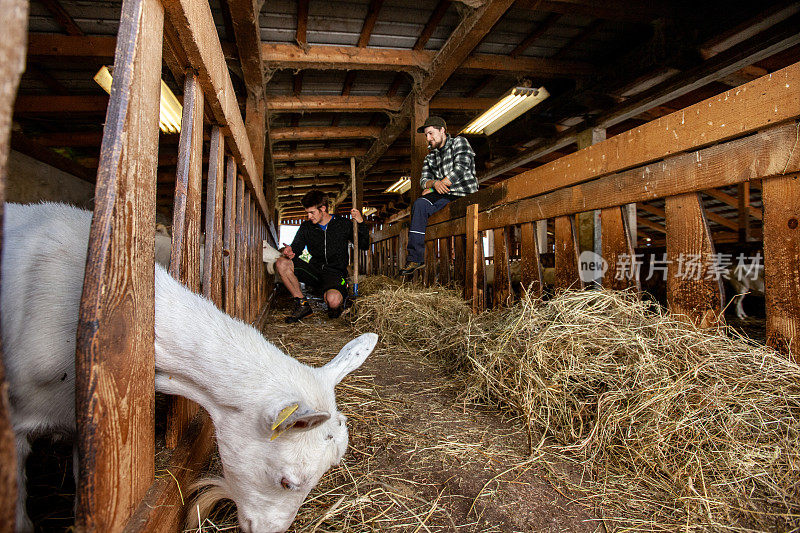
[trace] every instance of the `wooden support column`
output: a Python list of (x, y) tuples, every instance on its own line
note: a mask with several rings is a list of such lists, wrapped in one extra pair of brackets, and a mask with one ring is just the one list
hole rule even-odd
[[(540, 251), (536, 231), (541, 221), (536, 221), (536, 229), (533, 222), (524, 223), (520, 225), (520, 258), (521, 282), (523, 291), (529, 291), (529, 294), (534, 297), (541, 297), (543, 289), (542, 279), (543, 275), (540, 260)], [(546, 220), (543, 225), (546, 231)]]
[(576, 234), (575, 217), (567, 215), (555, 218), (555, 280), (554, 284), (556, 289), (584, 289), (584, 284), (579, 275), (578, 258), (579, 254)]
[(722, 320), (722, 289), (720, 280), (705, 279), (708, 268), (713, 262), (714, 247), (707, 221), (704, 214), (699, 193), (689, 193), (665, 198), (666, 226), (666, 242), (668, 267), (667, 286), (667, 301), (671, 311), (702, 327), (712, 327)]
[(480, 249), (482, 246), (478, 229), (478, 204), (470, 204), (467, 208), (465, 223), (466, 231), (466, 261), (465, 284), (465, 299), (470, 302), (472, 311), (477, 313), (480, 309), (479, 301), (480, 295), (478, 289), (478, 270), (483, 268), (483, 265), (479, 263), (481, 259)]
[(115, 74), (104, 127), (82, 297), (80, 305), (76, 347), (76, 412), (78, 463), (76, 529), (83, 532), (119, 532), (154, 480), (154, 245), (160, 85), (162, 58), (163, 9), (159, 0), (124, 0), (122, 7), (115, 56)]
[(235, 253), (236, 247), (235, 234), (237, 183), (237, 166), (234, 157), (228, 157), (227, 161), (226, 176), (225, 205), (223, 235), (223, 248), (224, 290), (225, 312), (231, 316), (235, 316)]
[[(597, 254), (601, 254), (601, 247), (600, 214), (600, 210), (592, 210), (592, 211), (580, 213), (577, 216), (579, 243), (579, 252), (591, 251)], [(577, 144), (579, 149), (583, 149), (603, 141), (606, 139), (606, 130), (599, 128), (590, 128), (579, 133), (577, 137)]]
[(440, 253), (439, 260), (439, 282), (443, 285), (448, 285), (451, 280), (450, 269), (452, 261), (451, 244), (451, 237), (440, 239), (438, 239), (439, 249)]
[(429, 114), (429, 102), (419, 99), (417, 95), (411, 94), (413, 100), (411, 122), (411, 182), (410, 199), (412, 204), (416, 199), (420, 197), (421, 191), (420, 181), (423, 162), (428, 152), (428, 147), (425, 135), (424, 133), (417, 133), (417, 129), (423, 125)]
[(436, 283), (437, 244), (436, 240), (430, 240), (425, 242), (425, 286), (429, 286)]
[(750, 197), (750, 186), (749, 182), (744, 182), (737, 185), (738, 193), (737, 197), (738, 209), (738, 224), (739, 242), (744, 243), (749, 242), (751, 239), (749, 219)]
[(225, 162), (224, 143), (224, 137), (219, 126), (214, 126), (212, 130), (207, 182), (205, 231), (206, 241), (204, 253), (203, 294), (215, 303), (218, 307), (222, 309), (222, 267), (221, 263), (223, 246), (223, 205)]
[[(197, 74), (190, 71), (185, 75), (183, 106), (174, 202), (173, 207), (173, 233), (169, 273), (193, 292), (199, 292), (199, 235), (201, 200), (203, 132), (203, 119), (204, 101)], [(169, 448), (174, 448), (181, 439), (186, 428), (197, 411), (197, 406), (184, 397), (171, 397), (170, 402), (166, 434), (166, 443)]]
[(602, 280), (602, 286), (607, 289), (622, 290), (633, 288), (636, 292), (640, 292), (640, 282), (635, 264), (634, 247), (630, 237), (626, 215), (626, 206), (601, 209), (602, 247), (602, 257), (608, 264), (608, 268)]
[(511, 291), (509, 267), (509, 242), (508, 227), (503, 228), (498, 228), (493, 230), (494, 236), (494, 294), (493, 307), (496, 308), (509, 305), (512, 293)]
[[(0, 251), (2, 246), (3, 223), (5, 192), (13, 107), (22, 73), (25, 69), (25, 63), (28, 10), (28, 0), (0, 0), (0, 11), (4, 15), (0, 27), (4, 38), (0, 42)], [(2, 356), (0, 352), (0, 524), (9, 531), (15, 531), (15, 520), (17, 493), (17, 470), (15, 437), (11, 426), (9, 396)]]
[(398, 264), (399, 268), (403, 268), (406, 264), (409, 233), (409, 228), (405, 226), (398, 235)]
[(763, 230), (765, 265), (766, 312), (767, 316), (767, 343), (784, 353), (792, 353), (796, 362), (800, 360), (800, 350), (797, 345), (800, 328), (800, 254), (800, 206), (797, 200), (800, 196), (800, 173), (786, 175), (762, 180), (762, 200), (764, 205)]

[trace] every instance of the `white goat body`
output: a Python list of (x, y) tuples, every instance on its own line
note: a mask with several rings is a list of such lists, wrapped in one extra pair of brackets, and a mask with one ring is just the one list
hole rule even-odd
[[(241, 529), (246, 532), (286, 531), (306, 495), (329, 467), (341, 460), (348, 442), (345, 418), (336, 408), (334, 386), (365, 360), (377, 342), (377, 335), (368, 332), (347, 344), (331, 362), (320, 368), (309, 367), (284, 354), (252, 327), (221, 312), (210, 301), (185, 289), (157, 264), (155, 271), (155, 350), (157, 391), (188, 397), (207, 409), (213, 421), (225, 478), (218, 481), (237, 505)], [(91, 217), (91, 213), (67, 205), (46, 203), (33, 205), (6, 204), (2, 265), (2, 319), (3, 353), (11, 399), (11, 418), (17, 441), (20, 486), (17, 513), (17, 531), (33, 530), (25, 512), (24, 463), (30, 449), (27, 437), (55, 433), (74, 434), (75, 341)], [(280, 438), (271, 441), (273, 425), (293, 406), (298, 408), (276, 428)]]
[(748, 318), (748, 315), (744, 312), (743, 301), (747, 294), (751, 294), (765, 296), (764, 268), (762, 263), (749, 267), (745, 265), (737, 264), (729, 269), (726, 277), (736, 292), (735, 296), (736, 300), (735, 313), (740, 320)]

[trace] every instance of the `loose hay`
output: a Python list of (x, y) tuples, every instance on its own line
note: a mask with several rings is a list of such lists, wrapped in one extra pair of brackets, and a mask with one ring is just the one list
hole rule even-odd
[(575, 487), (594, 503), (608, 527), (634, 531), (791, 531), (800, 527), (800, 367), (774, 351), (742, 337), (729, 329), (702, 331), (626, 293), (603, 291), (566, 292), (547, 302), (525, 299), (513, 308), (471, 316), (459, 294), (446, 289), (395, 285), (375, 291), (370, 287), (357, 302), (355, 328), (378, 332), (386, 342), (435, 356), (450, 365), (465, 369), (465, 401), (481, 400), (524, 416), (549, 449), (583, 465), (589, 477)]

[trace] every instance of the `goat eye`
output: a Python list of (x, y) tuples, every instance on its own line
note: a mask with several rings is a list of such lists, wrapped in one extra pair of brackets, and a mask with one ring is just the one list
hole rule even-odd
[(281, 483), (280, 481), (282, 487), (287, 490), (291, 490), (292, 489), (292, 485), (287, 478), (285, 478), (285, 477), (281, 479)]

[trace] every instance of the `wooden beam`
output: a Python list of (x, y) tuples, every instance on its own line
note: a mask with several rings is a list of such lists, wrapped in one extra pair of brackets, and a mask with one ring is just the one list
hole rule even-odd
[(555, 268), (555, 278), (554, 283), (556, 290), (577, 289), (584, 289), (584, 284), (579, 274), (578, 262), (579, 254), (576, 230), (575, 219), (573, 215), (555, 216), (554, 225), (555, 250), (554, 254)]
[(81, 531), (120, 531), (153, 482), (155, 445), (154, 412), (155, 401), (153, 248), (154, 244), (158, 127), (164, 13), (159, 0), (125, 0), (122, 6), (111, 99), (106, 117), (78, 324), (75, 361), (77, 446), (78, 458), (76, 528)]
[(638, 23), (649, 23), (657, 18), (668, 17), (675, 15), (675, 6), (668, 2), (646, 3), (637, 3), (623, 2), (619, 0), (599, 3), (586, 0), (522, 0), (517, 7), (521, 9), (530, 9), (574, 16), (579, 15), (608, 20)]
[(15, 115), (58, 114), (72, 114), (76, 113), (97, 114), (105, 113), (108, 105), (108, 96), (104, 94), (97, 94), (93, 95), (19, 95), (14, 106)]
[[(353, 156), (363, 156), (368, 151), (364, 148), (354, 148), (320, 148), (289, 150), (278, 150), (274, 151), (274, 160), (279, 161), (303, 160), (324, 159), (346, 159)], [(386, 153), (387, 156), (391, 155), (396, 157), (407, 156), (409, 152), (406, 148), (397, 148)]]
[[(402, 107), (405, 99), (398, 97), (360, 96), (349, 95), (345, 96), (336, 95), (330, 96), (296, 95), (292, 96), (275, 96), (270, 98), (268, 104), (268, 110), (278, 113), (337, 112), (398, 112)], [(493, 98), (474, 98), (440, 97), (431, 100), (429, 108), (439, 110), (457, 110), (480, 111), (487, 109), (496, 103), (497, 99)], [(44, 97), (28, 97), (25, 102), (27, 106), (46, 110), (50, 112), (58, 112), (58, 108), (48, 103)], [(73, 106), (85, 105), (76, 101), (67, 100)]]
[(229, 146), (231, 150), (241, 162), (239, 169), (244, 175), (249, 186), (256, 196), (259, 207), (264, 215), (268, 217), (268, 209), (264, 196), (262, 177), (254, 159), (253, 154), (220, 43), (218, 39), (209, 4), (190, 0), (163, 0), (164, 8), (172, 26), (176, 31), (180, 41), (192, 67), (198, 71), (201, 86), (214, 121), (221, 126), (230, 140)]
[[(339, 164), (340, 165), (331, 164), (329, 165), (315, 165), (287, 166), (276, 168), (276, 175), (282, 179), (288, 176), (335, 176), (340, 174), (349, 172), (349, 165)], [(399, 180), (400, 175), (410, 172), (409, 164), (404, 162), (398, 162), (396, 163), (379, 163), (371, 168), (371, 173), (376, 172), (397, 171)]]
[(437, 26), (438, 26), (451, 3), (451, 0), (439, 0), (434, 10), (425, 25), (417, 40), (412, 48), (414, 50), (424, 50), (425, 46), (429, 40)]
[(39, 0), (41, 4), (43, 4), (62, 28), (70, 35), (83, 36), (84, 32), (77, 25), (74, 20), (57, 0)]
[(300, 46), (306, 45), (307, 41), (308, 9), (309, 11), (309, 0), (298, 0), (297, 7), (297, 20), (295, 40)]
[[(552, 162), (521, 173), (482, 192), (481, 210), (518, 199), (537, 195), (661, 159), (673, 154), (744, 135), (768, 126), (800, 116), (800, 91), (795, 90), (800, 83), (800, 62), (738, 88), (723, 93), (574, 153), (562, 157)], [(464, 215), (467, 200), (454, 202), (430, 217), (431, 224)]]
[(556, 13), (549, 13), (545, 19), (539, 23), (537, 25), (532, 32), (525, 37), (509, 54), (513, 59), (525, 53), (526, 50), (537, 40), (554, 26), (560, 19), (563, 15)]
[(328, 140), (367, 138), (373, 138), (377, 137), (382, 128), (375, 126), (369, 126), (321, 127), (293, 128), (273, 128), (271, 134), (273, 142), (286, 141)]
[(602, 28), (604, 20), (596, 19), (591, 22), (576, 35), (571, 39), (554, 54), (550, 56), (557, 59), (560, 58), (579, 44), (580, 44), (589, 38)]
[[(739, 203), (738, 199), (721, 191), (710, 189), (706, 189), (700, 192), (718, 200), (723, 203), (732, 207), (739, 208)], [(763, 214), (761, 209), (753, 206), (748, 206), (748, 214), (754, 218), (759, 220), (763, 220)], [(735, 229), (739, 229), (735, 224), (730, 228)]]
[(93, 58), (103, 62), (113, 60), (116, 41), (116, 37), (108, 36), (75, 36), (55, 34), (30, 33), (28, 37), (28, 58), (54, 57)]
[(367, 47), (375, 24), (384, 0), (371, 0), (367, 12), (367, 16), (362, 27), (362, 30), (359, 36), (356, 46), (362, 48)]
[[(0, 42), (0, 248), (2, 244), (4, 206), (8, 173), (8, 160), (14, 101), (26, 63), (25, 52), (25, 42), (27, 34), (29, 2), (25, 0), (0, 0), (0, 13), (4, 14), (0, 22), (0, 32), (4, 36)], [(4, 524), (3, 528), (9, 531), (15, 531), (16, 504), (18, 496), (17, 477), (17, 458), (16, 441), (10, 415), (11, 411), (9, 389), (2, 354), (0, 352), (0, 524)], [(0, 282), (8, 284), (12, 280), (4, 279)]]
[(473, 313), (480, 311), (480, 296), (478, 288), (478, 280), (479, 276), (478, 269), (482, 269), (483, 265), (480, 262), (480, 256), (479, 249), (483, 246), (478, 228), (478, 206), (474, 204), (467, 207), (467, 213), (465, 218), (466, 248), (466, 258), (465, 291), (464, 295), (466, 300), (470, 303)]
[(255, 9), (253, 0), (227, 0), (230, 12), (244, 83), (249, 95), (258, 99), (263, 99), (264, 83), (263, 66), (259, 18), (259, 14)]
[(520, 271), (522, 287), (525, 292), (529, 291), (533, 297), (541, 297), (543, 289), (543, 276), (540, 259), (540, 251), (535, 236), (534, 223), (528, 222), (520, 225)]
[[(633, 289), (638, 293), (640, 289), (640, 282), (637, 269), (634, 264), (634, 251), (635, 245), (632, 241), (626, 218), (624, 214), (624, 206), (602, 209), (600, 218), (602, 231), (601, 246), (601, 257), (608, 262), (608, 268), (602, 280), (602, 285), (604, 289), (620, 290)], [(622, 258), (626, 257), (630, 260), (626, 263)]]
[(86, 167), (73, 160), (63, 156), (47, 147), (30, 139), (20, 132), (13, 131), (11, 134), (11, 148), (19, 152), (79, 178), (90, 183), (95, 183), (96, 179), (96, 171)]
[[(290, 44), (270, 43), (262, 43), (262, 49), (266, 68), (270, 70), (288, 69), (293, 70), (309, 69), (316, 70), (377, 70), (406, 72), (414, 76), (419, 76), (426, 72), (434, 72), (435, 58), (437, 52), (421, 50), (403, 50), (322, 45), (314, 45), (302, 48)], [(459, 64), (452, 68), (469, 72), (489, 72), (510, 75), (529, 75), (534, 71), (538, 78), (586, 77), (594, 71), (589, 64), (581, 62), (521, 56), (516, 58), (510, 58), (504, 55), (484, 54), (475, 54), (469, 58), (466, 53), (463, 57), (452, 59)], [(478, 44), (463, 31), (462, 36), (466, 39), (465, 46), (471, 43)], [(493, 7), (491, 11), (499, 9), (495, 1), (486, 4)], [(445, 82), (436, 79), (433, 84)], [(479, 31), (483, 28), (478, 26), (475, 31)]]

